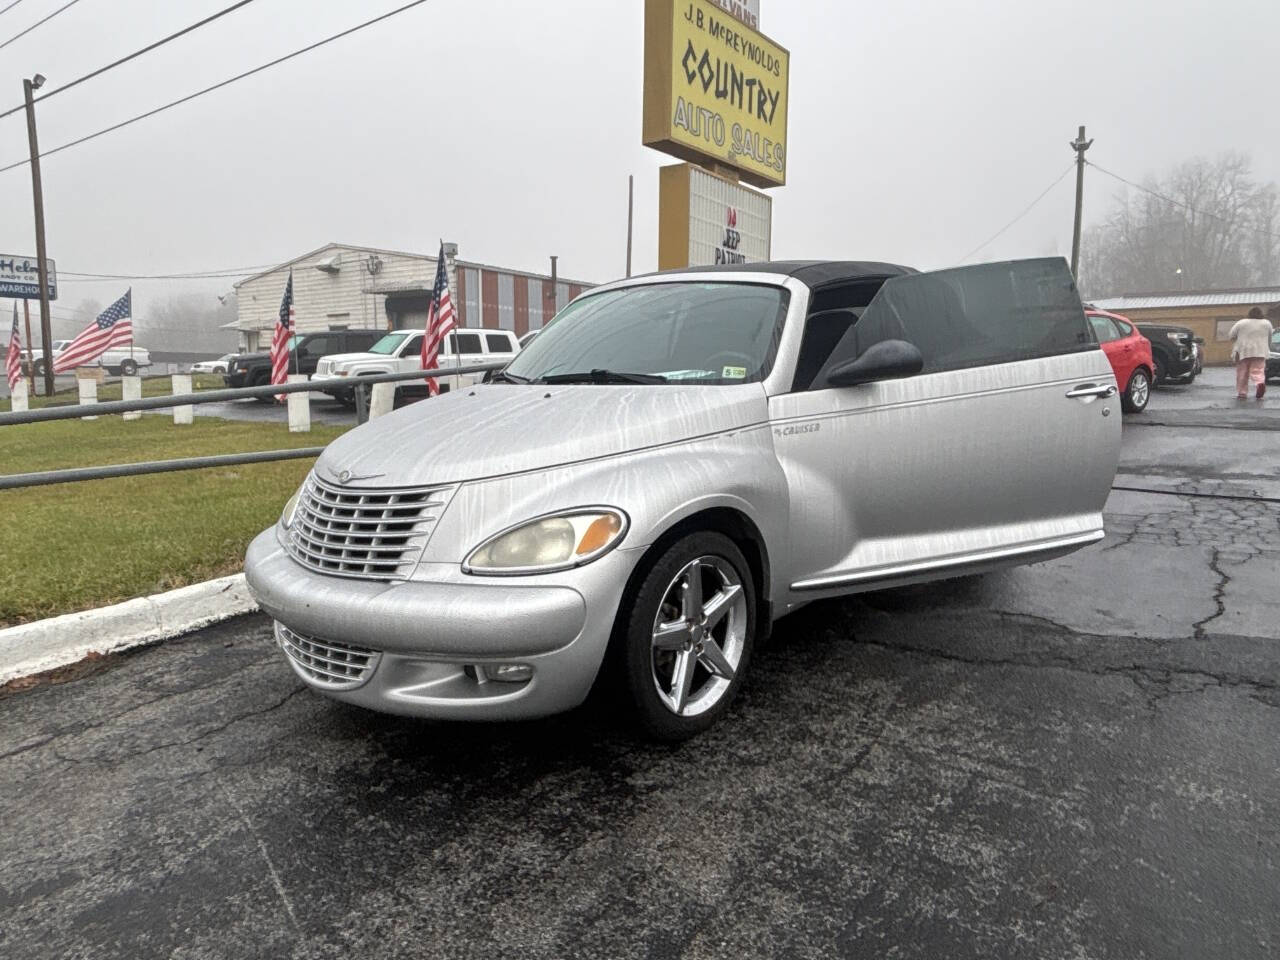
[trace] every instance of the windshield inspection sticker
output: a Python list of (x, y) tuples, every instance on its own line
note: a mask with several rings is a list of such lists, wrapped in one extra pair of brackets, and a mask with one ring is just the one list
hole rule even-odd
[(747, 372), (746, 368), (734, 366), (724, 366), (722, 372), (722, 379), (745, 379)]

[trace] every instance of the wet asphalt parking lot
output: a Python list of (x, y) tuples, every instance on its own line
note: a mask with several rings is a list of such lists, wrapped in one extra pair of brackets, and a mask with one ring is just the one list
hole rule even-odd
[(381, 716), (336, 704), (305, 690), (272, 647), (267, 620), (253, 615), (152, 648), (78, 668), (56, 681), (0, 695), (0, 949), (3, 957), (1162, 957), (1274, 957), (1280, 950), (1280, 397), (1237, 406), (1222, 370), (1190, 386), (1158, 391), (1146, 416), (1126, 419), (1124, 458), (1103, 544), (1040, 566), (815, 605), (777, 624), (729, 717), (705, 737), (672, 749), (638, 741), (599, 707), (521, 725), (457, 726)]

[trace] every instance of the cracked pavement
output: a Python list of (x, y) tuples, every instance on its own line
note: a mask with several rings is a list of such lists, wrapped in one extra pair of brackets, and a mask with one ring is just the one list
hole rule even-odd
[[(702, 738), (675, 748), (640, 743), (599, 707), (520, 725), (457, 726), (378, 716), (309, 693), (275, 653), (265, 618), (249, 616), (152, 648), (86, 665), (44, 685), (0, 696), (0, 955), (7, 957), (864, 957), (1274, 957), (1280, 946), (1280, 504), (1215, 496), (1276, 483), (1280, 432), (1236, 425), (1244, 414), (1221, 403), (1210, 382), (1154, 395), (1151, 424), (1125, 423), (1124, 483), (1154, 489), (1190, 481), (1200, 497), (1118, 490), (1108, 503), (1108, 538), (1100, 545), (1043, 565), (817, 604), (777, 624), (728, 719)], [(1164, 400), (1172, 413), (1221, 426), (1158, 425)]]

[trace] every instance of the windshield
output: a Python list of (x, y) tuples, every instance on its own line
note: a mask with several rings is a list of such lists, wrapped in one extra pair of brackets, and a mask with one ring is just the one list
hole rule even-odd
[(369, 353), (388, 355), (393, 354), (396, 349), (403, 341), (408, 334), (406, 333), (393, 333), (386, 335), (369, 348)]
[(790, 295), (785, 289), (757, 284), (678, 282), (631, 287), (587, 296), (570, 305), (533, 339), (506, 369), (512, 376), (529, 380), (605, 372), (655, 378), (654, 382), (688, 382), (728, 384), (762, 380), (772, 367)]

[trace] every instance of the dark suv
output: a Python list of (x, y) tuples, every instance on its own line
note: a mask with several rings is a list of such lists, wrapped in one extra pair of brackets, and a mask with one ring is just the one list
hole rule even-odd
[[(324, 356), (335, 354), (366, 351), (387, 332), (379, 329), (352, 329), (300, 334), (295, 334), (290, 345), (289, 372), (310, 375), (315, 373), (319, 359)], [(238, 355), (232, 359), (223, 379), (228, 387), (262, 386), (270, 382), (271, 361), (269, 352)]]
[(1140, 323), (1136, 325), (1140, 333), (1150, 341), (1155, 368), (1154, 379), (1156, 383), (1175, 382), (1191, 384), (1202, 369), (1201, 343), (1189, 328), (1164, 324)]

